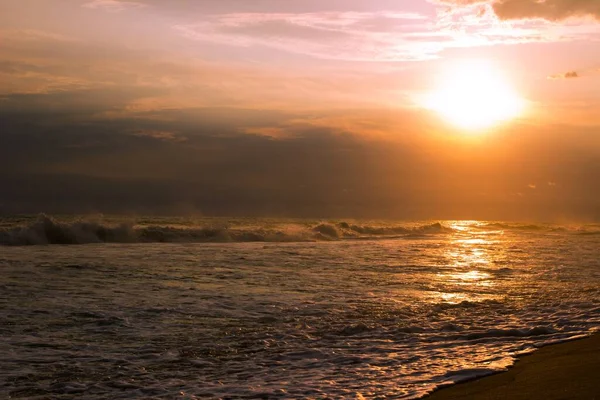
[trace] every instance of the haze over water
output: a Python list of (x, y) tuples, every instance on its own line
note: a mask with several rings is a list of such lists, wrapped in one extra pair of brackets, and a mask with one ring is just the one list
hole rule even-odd
[[(537, 346), (589, 334), (600, 328), (600, 225), (569, 226), (471, 222), (421, 223), (299, 220), (141, 219), (120, 226), (118, 217), (92, 223), (43, 218), (3, 219), (0, 243), (18, 245), (0, 247), (2, 341), (0, 345), (0, 396), (32, 399), (231, 398), (419, 398), (438, 386), (504, 369), (514, 361), (515, 354), (531, 351)], [(79, 245), (20, 246), (42, 243), (88, 243)]]

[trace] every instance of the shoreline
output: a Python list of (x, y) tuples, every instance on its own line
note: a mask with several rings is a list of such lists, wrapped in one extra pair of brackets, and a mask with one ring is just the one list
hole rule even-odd
[(534, 352), (518, 357), (516, 363), (506, 371), (439, 388), (429, 395), (425, 396), (423, 400), (498, 400), (502, 399), (521, 400), (556, 400), (563, 399), (600, 400), (600, 334), (596, 333), (592, 336), (542, 347)]

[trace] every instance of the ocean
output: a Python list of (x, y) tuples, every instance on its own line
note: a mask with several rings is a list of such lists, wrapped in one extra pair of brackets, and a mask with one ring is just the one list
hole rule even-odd
[(589, 335), (600, 329), (600, 225), (562, 225), (464, 221), (417, 222), (263, 219), (120, 217), (72, 217), (24, 216), (0, 218), (0, 398), (34, 399), (418, 399), (437, 388), (506, 369), (521, 355), (544, 345)]

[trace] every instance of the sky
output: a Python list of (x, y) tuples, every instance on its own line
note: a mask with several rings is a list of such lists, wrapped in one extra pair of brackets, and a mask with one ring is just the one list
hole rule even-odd
[[(533, 220), (556, 221), (600, 221), (600, 0), (168, 0), (7, 0), (0, 2), (0, 186), (0, 213), (111, 213), (348, 218)], [(498, 120), (500, 107), (517, 105), (520, 110)], [(430, 97), (445, 102), (445, 108), (431, 106)]]

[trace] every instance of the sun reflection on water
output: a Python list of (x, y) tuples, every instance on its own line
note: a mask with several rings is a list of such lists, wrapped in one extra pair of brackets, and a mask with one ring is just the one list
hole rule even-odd
[(491, 286), (494, 284), (490, 280), (492, 277), (492, 275), (483, 271), (473, 271), (465, 272), (461, 273), (443, 274), (438, 274), (439, 278), (458, 285), (472, 285), (487, 286)]
[(442, 255), (444, 265), (440, 265), (440, 270), (437, 274), (435, 285), (439, 290), (433, 293), (433, 301), (452, 304), (457, 304), (463, 302), (480, 302), (498, 297), (490, 294), (490, 289), (500, 283), (493, 272), (495, 268), (494, 260), (502, 253), (503, 241), (498, 240), (497, 235), (502, 235), (504, 232), (490, 232), (484, 229), (485, 223), (476, 221), (452, 221), (447, 224), (457, 232), (450, 240), (446, 249)]

